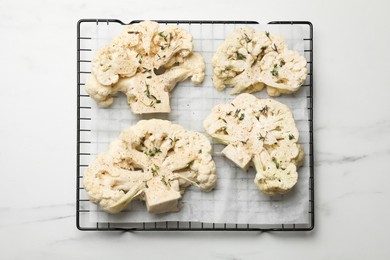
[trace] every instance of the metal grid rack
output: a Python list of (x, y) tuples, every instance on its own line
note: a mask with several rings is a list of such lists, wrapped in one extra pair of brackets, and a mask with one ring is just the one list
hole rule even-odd
[[(83, 191), (82, 182), (82, 173), (88, 166), (83, 157), (91, 155), (86, 148), (91, 142), (87, 135), (92, 131), (83, 123), (92, 120), (88, 113), (92, 108), (86, 101), (90, 97), (81, 91), (84, 85), (81, 79), (81, 74), (89, 74), (90, 72), (81, 70), (81, 64), (89, 64), (92, 60), (84, 58), (83, 53), (90, 53), (93, 49), (85, 48), (83, 42), (92, 40), (92, 38), (85, 35), (81, 35), (81, 25), (84, 23), (107, 24), (114, 23), (125, 25), (122, 21), (113, 19), (81, 19), (77, 25), (77, 158), (76, 173), (77, 171), (76, 188), (76, 225), (79, 230), (94, 231), (159, 231), (311, 231), (314, 227), (314, 158), (313, 135), (313, 25), (307, 21), (274, 21), (267, 24), (304, 25), (307, 29), (307, 33), (304, 38), (305, 44), (304, 50), (308, 65), (308, 87), (309, 89), (307, 97), (308, 101), (309, 127), (310, 140), (309, 145), (309, 160), (310, 164), (309, 191), (309, 224), (282, 224), (272, 225), (250, 224), (226, 224), (170, 221), (148, 223), (116, 223), (102, 222), (90, 223), (88, 216), (90, 211), (80, 206), (84, 203), (89, 203), (89, 200), (80, 195)], [(259, 22), (253, 21), (185, 21), (157, 20), (156, 22), (168, 24), (168, 23), (185, 24), (235, 24), (237, 25), (256, 24)], [(130, 23), (137, 23), (141, 21), (135, 20)]]

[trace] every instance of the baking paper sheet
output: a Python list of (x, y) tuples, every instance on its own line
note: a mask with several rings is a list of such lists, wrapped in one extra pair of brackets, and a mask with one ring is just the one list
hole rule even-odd
[[(90, 202), (89, 208), (91, 212), (90, 217), (92, 222), (130, 223), (139, 222), (180, 221), (189, 221), (209, 223), (260, 224), (304, 224), (309, 222), (309, 129), (307, 104), (309, 92), (308, 86), (303, 86), (298, 92), (292, 95), (283, 95), (274, 99), (287, 104), (294, 114), (297, 126), (300, 132), (300, 141), (306, 154), (304, 164), (299, 170), (299, 180), (294, 189), (288, 194), (270, 197), (261, 193), (254, 184), (255, 171), (251, 168), (247, 173), (236, 167), (232, 162), (221, 155), (221, 151), (224, 146), (211, 140), (213, 145), (213, 157), (216, 163), (218, 179), (217, 186), (212, 192), (207, 193), (201, 191), (195, 187), (188, 188), (182, 199), (182, 208), (180, 212), (157, 215), (148, 214), (143, 201), (133, 201), (124, 212), (114, 215), (106, 213)], [(218, 46), (233, 29), (244, 25), (202, 24), (178, 24), (193, 34), (195, 51), (202, 54), (206, 63), (206, 78), (202, 85), (196, 86), (188, 80), (178, 84), (171, 94), (171, 106), (172, 110), (171, 114), (133, 115), (124, 95), (118, 95), (110, 108), (99, 108), (95, 102), (91, 101), (91, 119), (90, 124), (92, 141), (89, 161), (93, 160), (99, 152), (107, 151), (110, 142), (116, 139), (122, 130), (136, 123), (141, 119), (159, 118), (168, 120), (181, 125), (188, 130), (198, 131), (205, 134), (202, 123), (213, 107), (218, 104), (230, 101), (236, 97), (229, 94), (230, 88), (223, 92), (218, 92), (214, 87), (211, 80), (212, 74), (211, 59)], [(303, 31), (299, 25), (249, 25), (257, 30), (264, 30), (284, 36), (290, 48), (303, 53), (304, 48)], [(90, 32), (92, 36), (90, 44), (92, 58), (97, 49), (110, 42), (122, 30), (122, 24), (98, 24), (95, 30)], [(265, 90), (254, 94), (261, 98), (269, 98)], [(86, 64), (86, 69), (90, 72), (90, 64)]]

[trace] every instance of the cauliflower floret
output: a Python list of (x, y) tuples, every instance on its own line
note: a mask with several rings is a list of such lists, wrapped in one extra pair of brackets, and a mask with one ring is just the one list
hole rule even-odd
[(301, 166), (303, 159), (303, 150), (298, 142), (299, 138), (299, 133), (292, 114), (287, 106), (279, 102), (269, 99), (258, 99), (254, 96), (250, 94), (239, 94), (230, 104), (221, 104), (214, 107), (211, 114), (204, 121), (204, 127), (207, 133), (217, 141), (227, 145), (222, 151), (223, 154), (241, 168), (245, 170), (250, 166), (254, 166), (257, 172), (255, 182), (261, 191), (270, 195), (287, 192), (294, 186), (297, 181), (297, 167)]
[(296, 183), (298, 179), (297, 168), (295, 164), (291, 163), (285, 168), (280, 167), (275, 157), (270, 157), (266, 150), (257, 155), (254, 156), (254, 164), (257, 170), (257, 173), (254, 181), (257, 186), (260, 190), (266, 194), (271, 196), (277, 194), (283, 194), (289, 191)]
[(113, 102), (113, 98), (112, 96), (116, 94), (118, 91), (118, 87), (114, 86), (111, 86), (103, 85), (99, 83), (95, 76), (91, 75), (87, 80), (85, 86), (86, 91), (90, 96), (92, 98), (102, 107), (106, 107), (110, 106)]
[(169, 64), (169, 60), (175, 60), (176, 63), (179, 60), (174, 57), (183, 58), (189, 55), (193, 51), (192, 37), (189, 32), (183, 29), (176, 26), (167, 26), (164, 30), (160, 32), (155, 36), (153, 41), (154, 45), (154, 53), (158, 58), (154, 60), (154, 67), (159, 68), (162, 66), (167, 66), (167, 64), (170, 68), (173, 64)]
[(184, 62), (179, 66), (175, 66), (164, 72), (164, 74), (158, 76), (159, 82), (163, 85), (165, 90), (169, 92), (173, 90), (177, 83), (183, 81), (192, 75), (191, 80), (194, 84), (198, 84), (202, 83), (205, 77), (204, 69), (205, 71), (205, 65), (203, 59), (201, 55), (197, 53), (193, 53), (191, 56), (184, 60)]
[(306, 78), (307, 74), (306, 62), (305, 58), (295, 51), (289, 50), (279, 54), (274, 52), (269, 53), (264, 56), (260, 64), (261, 68), (261, 77), (264, 83), (268, 85), (267, 91), (270, 96), (278, 96), (282, 93), (290, 94), (297, 91), (304, 82)]
[(119, 79), (119, 75), (113, 63), (112, 58), (114, 50), (111, 49), (110, 46), (104, 46), (103, 48), (98, 51), (95, 57), (92, 62), (92, 72), (95, 76), (97, 81), (101, 84), (106, 85), (110, 85), (117, 82)]
[[(230, 94), (237, 94), (245, 91), (249, 93), (262, 90), (265, 86), (270, 95), (279, 95), (283, 93), (289, 94), (298, 90), (305, 80), (307, 71), (305, 58), (297, 52), (289, 51), (286, 43), (282, 37), (268, 32), (256, 32), (253, 28), (247, 27), (236, 29), (226, 38), (213, 57), (212, 64), (214, 70), (213, 81), (216, 89), (221, 91), (227, 86), (234, 87)], [(276, 63), (281, 69), (275, 66)]]
[(192, 37), (186, 30), (173, 26), (168, 26), (162, 31), (158, 33), (158, 23), (147, 21), (126, 26), (121, 35), (115, 38), (110, 45), (104, 47), (98, 51), (92, 63), (92, 74), (86, 82), (86, 92), (101, 105), (106, 107), (112, 104), (114, 95), (120, 92), (125, 94), (133, 112), (137, 114), (150, 113), (170, 113), (169, 94), (178, 83), (190, 77), (193, 83), (198, 84), (202, 83), (204, 79), (205, 64), (201, 55), (192, 52), (193, 48)]
[(205, 191), (211, 191), (216, 186), (216, 168), (211, 156), (211, 145), (205, 136), (195, 132), (187, 131), (182, 127), (163, 120), (153, 119), (139, 121), (136, 125), (122, 131), (118, 139), (111, 143), (109, 151), (98, 155), (97, 159), (89, 165), (84, 175), (84, 186), (92, 202), (98, 204), (107, 212), (116, 213), (124, 209), (134, 199), (145, 200), (149, 213), (162, 213), (180, 210), (179, 201), (187, 186), (194, 185)]
[(145, 21), (137, 24), (132, 24), (124, 28), (121, 35), (123, 43), (127, 43), (127, 47), (135, 47), (136, 52), (143, 55), (150, 54), (153, 47), (153, 39), (157, 33), (158, 29), (158, 23), (149, 21)]

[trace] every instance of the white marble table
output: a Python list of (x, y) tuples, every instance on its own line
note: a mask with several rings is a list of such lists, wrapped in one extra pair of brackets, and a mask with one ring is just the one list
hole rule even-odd
[[(192, 1), (139, 1), (56, 1), (21, 1), (1, 0), (0, 5), (0, 68), (1, 87), (0, 118), (0, 245), (1, 259), (99, 259), (110, 258), (165, 259), (178, 257), (192, 259), (261, 259), (279, 258), (300, 259), (390, 259), (388, 220), (390, 216), (390, 195), (386, 187), (390, 182), (390, 170), (386, 168), (390, 158), (390, 65), (389, 1), (358, 2), (354, 1), (289, 1), (282, 5), (277, 1), (226, 1)], [(76, 21), (81, 18), (117, 18), (127, 21), (134, 19), (227, 19), (268, 21), (275, 20), (311, 20), (315, 27), (315, 116), (316, 226), (314, 231), (306, 233), (226, 233), (222, 232), (164, 233), (79, 232), (75, 227), (76, 93)]]

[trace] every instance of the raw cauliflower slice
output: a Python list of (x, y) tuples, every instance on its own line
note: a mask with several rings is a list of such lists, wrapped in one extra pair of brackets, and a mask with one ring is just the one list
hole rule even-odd
[(211, 144), (205, 136), (196, 132), (187, 131), (182, 127), (165, 120), (152, 119), (139, 121), (136, 125), (122, 131), (118, 139), (112, 142), (108, 152), (99, 154), (96, 160), (90, 164), (84, 174), (84, 185), (91, 202), (98, 204), (106, 211), (110, 213), (116, 213), (122, 211), (133, 199), (145, 200), (149, 212), (154, 214), (181, 210), (179, 201), (186, 188), (192, 184), (204, 191), (210, 191), (216, 186), (216, 168), (211, 156)]
[(98, 51), (92, 63), (92, 75), (88, 78), (85, 86), (88, 94), (101, 106), (106, 107), (112, 104), (114, 96), (119, 92), (124, 93), (130, 106), (135, 114), (154, 113), (170, 113), (169, 94), (178, 83), (190, 77), (193, 83), (198, 84), (203, 82), (205, 75), (205, 64), (201, 55), (193, 52), (192, 36), (185, 30), (176, 26), (168, 26), (160, 32), (156, 22), (145, 21), (140, 23), (126, 26), (121, 35), (115, 38), (110, 45), (105, 46)]
[(211, 114), (204, 121), (204, 127), (207, 133), (217, 141), (227, 145), (222, 151), (222, 154), (231, 160), (242, 169), (247, 170), (249, 166), (254, 166), (256, 170), (256, 174), (255, 183), (261, 191), (269, 195), (288, 192), (296, 183), (298, 178), (297, 167), (301, 166), (303, 161), (303, 150), (298, 142), (299, 138), (299, 132), (295, 125), (293, 115), (287, 106), (281, 103), (271, 99), (258, 99), (253, 95), (244, 93), (239, 95), (230, 104), (221, 104), (214, 107)]
[[(247, 27), (237, 29), (232, 32), (219, 47), (213, 57), (212, 62), (214, 73), (213, 78), (213, 82), (217, 90), (222, 91), (226, 86), (233, 87), (231, 94), (237, 94), (245, 91), (249, 93), (262, 90), (265, 86), (270, 96), (275, 96), (284, 93), (289, 94), (298, 90), (305, 80), (307, 72), (305, 58), (297, 52), (289, 51), (286, 43), (282, 37), (268, 32), (256, 32), (253, 28)], [(274, 66), (276, 63), (278, 67)]]

